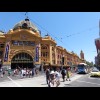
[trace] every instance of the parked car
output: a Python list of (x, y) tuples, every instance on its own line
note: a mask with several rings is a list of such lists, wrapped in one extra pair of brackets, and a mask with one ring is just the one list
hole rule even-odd
[(100, 77), (100, 71), (96, 68), (92, 69), (92, 71), (90, 73), (90, 77)]

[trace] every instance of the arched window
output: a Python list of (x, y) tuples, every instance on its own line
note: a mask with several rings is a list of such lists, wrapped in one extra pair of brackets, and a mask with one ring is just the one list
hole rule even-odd
[(48, 49), (47, 46), (41, 46), (41, 49)]
[(54, 51), (54, 47), (52, 47), (52, 51)]
[(45, 52), (43, 52), (43, 57), (45, 57)]
[(48, 52), (45, 53), (46, 57), (48, 57)]

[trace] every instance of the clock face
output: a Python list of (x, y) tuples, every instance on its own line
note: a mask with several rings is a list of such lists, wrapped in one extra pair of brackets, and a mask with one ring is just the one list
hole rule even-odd
[(20, 38), (26, 40), (27, 39), (27, 35), (22, 35), (24, 34), (20, 35)]

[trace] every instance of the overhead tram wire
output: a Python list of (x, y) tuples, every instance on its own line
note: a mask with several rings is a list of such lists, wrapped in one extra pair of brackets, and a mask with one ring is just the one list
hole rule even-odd
[[(99, 26), (95, 26), (95, 27), (89, 28), (83, 31), (79, 32), (69, 35), (65, 36), (68, 37), (75, 35), (80, 34), (84, 32), (86, 32), (92, 30), (96, 27), (97, 29), (98, 27)], [(40, 25), (31, 19), (31, 20), (39, 26), (44, 30), (52, 35), (52, 34), (45, 29)], [(60, 40), (61, 43), (63, 38), (61, 38), (61, 40), (58, 38), (54, 36), (54, 38), (55, 38), (59, 40)], [(26, 15), (24, 14), (23, 14), (24, 16)], [(26, 13), (28, 13), (27, 11)], [(22, 14), (22, 13), (21, 12), (21, 14)]]
[[(63, 39), (62, 37), (60, 41), (60, 39), (54, 36), (54, 33), (53, 35), (49, 32), (43, 27), (37, 23), (31, 19), (29, 20), (31, 20), (35, 23), (37, 24), (35, 25), (37, 25), (44, 30), (49, 34), (53, 36), (54, 38), (58, 39), (61, 43), (66, 44), (61, 40)], [(74, 35), (81, 34), (83, 32), (89, 31), (95, 28), (90, 28), (86, 30), (84, 30), (84, 31), (73, 34), (72, 34), (66, 37), (69, 37)], [(26, 15), (24, 14), (23, 14), (24, 16)], [(73, 51), (73, 49), (70, 50)], [(69, 47), (68, 44), (67, 46)], [(97, 26), (96, 25), (96, 27), (97, 27)], [(74, 49), (74, 51), (75, 51), (75, 50)]]
[[(49, 32), (43, 27), (37, 23), (30, 18), (28, 17), (31, 21), (32, 20), (32, 22), (33, 22), (37, 25), (44, 30), (49, 34), (53, 36), (54, 36), (54, 38), (58, 39), (61, 43), (62, 41), (60, 39), (55, 36), (53, 35), (55, 34), (52, 34)], [(23, 14), (24, 16), (26, 15), (24, 14)], [(22, 14), (22, 13), (21, 12), (21, 14)]]
[[(32, 19), (28, 16), (29, 19), (33, 21), (31, 22), (33, 22), (37, 25), (42, 29), (46, 31), (49, 35), (51, 35), (62, 43), (64, 44), (66, 43), (62, 41), (63, 38), (61, 38), (61, 41), (59, 38), (55, 36), (53, 35), (55, 34), (50, 34), (52, 33), (48, 32), (48, 30), (47, 30), (43, 27), (34, 21), (32, 20), (34, 19)], [(66, 36), (69, 37), (77, 34), (81, 34), (83, 32), (89, 31), (94, 28), (90, 28), (86, 30), (84, 30), (84, 31), (73, 34)], [(23, 13), (24, 17), (27, 12), (24, 14)], [(74, 50), (70, 48), (72, 52)], [(66, 45), (68, 46), (67, 43)], [(21, 14), (22, 14), (22, 13), (21, 12)], [(97, 27), (97, 26), (96, 25), (96, 27)]]
[[(33, 22), (44, 30), (50, 35), (57, 39), (63, 44), (65, 44), (62, 40), (62, 38), (60, 39), (57, 37), (53, 35), (55, 34), (52, 34), (43, 27), (31, 19), (29, 19), (33, 21), (31, 22)], [(66, 44), (71, 50), (72, 51), (74, 50), (72, 49), (67, 45), (69, 44)]]
[[(33, 22), (37, 25), (42, 29), (48, 33), (49, 34), (53, 36), (54, 36), (54, 38), (58, 39), (61, 43), (61, 40), (55, 36), (53, 35), (55, 34), (52, 34), (49, 32), (43, 27), (37, 23), (38, 22), (33, 21), (34, 20), (30, 18), (28, 17), (31, 21), (32, 20), (32, 22)], [(25, 17), (26, 12), (25, 14), (23, 14)], [(22, 13), (21, 12), (21, 14), (22, 14)]]
[(73, 35), (82, 34), (84, 32), (90, 31), (94, 29), (98, 28), (98, 26), (94, 26), (96, 27), (89, 28), (83, 31), (79, 32), (69, 35), (66, 36), (67, 38), (73, 36)]

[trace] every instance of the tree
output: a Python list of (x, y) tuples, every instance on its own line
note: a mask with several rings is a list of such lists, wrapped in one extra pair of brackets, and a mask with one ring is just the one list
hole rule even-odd
[(93, 65), (94, 67), (93, 62), (86, 61), (86, 64), (90, 66), (91, 67), (93, 67)]

